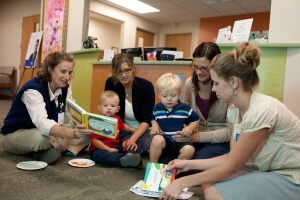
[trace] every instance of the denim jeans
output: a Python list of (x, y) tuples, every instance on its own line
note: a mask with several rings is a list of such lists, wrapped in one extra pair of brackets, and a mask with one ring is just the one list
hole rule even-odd
[[(202, 143), (196, 144), (194, 143), (196, 151), (193, 157), (193, 161), (195, 159), (204, 159), (216, 157), (224, 154), (228, 153), (230, 149), (230, 145), (229, 142), (225, 142), (223, 143), (206, 143), (200, 144)], [(180, 173), (175, 177), (178, 178), (184, 176), (191, 175), (200, 172), (200, 170), (191, 170), (189, 171)], [(162, 160), (162, 163), (167, 163), (176, 158), (174, 157), (167, 157)]]
[(110, 152), (106, 150), (102, 149), (96, 149), (91, 152), (90, 153), (90, 158), (94, 161), (99, 164), (110, 166), (115, 166), (122, 167), (121, 163), (120, 162), (120, 158), (129, 153), (135, 154), (136, 152), (133, 150), (126, 150), (125, 152), (121, 146), (114, 147), (120, 151), (116, 152)]

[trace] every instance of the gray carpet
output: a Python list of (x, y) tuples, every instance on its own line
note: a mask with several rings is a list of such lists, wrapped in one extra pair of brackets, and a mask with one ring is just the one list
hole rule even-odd
[[(37, 199), (49, 199), (53, 200), (68, 199), (84, 199), (117, 200), (150, 199), (152, 198), (139, 196), (129, 191), (130, 187), (140, 180), (142, 180), (144, 176), (145, 170), (141, 170), (130, 168), (122, 168), (110, 167), (99, 165), (87, 168), (78, 168), (68, 165), (68, 161), (75, 157), (71, 157), (63, 156), (58, 162), (43, 169), (32, 171), (21, 170), (16, 167), (17, 163), (24, 161), (32, 160), (31, 156), (18, 156), (7, 153), (3, 150), (2, 145), (0, 145), (0, 200)], [(3, 120), (11, 105), (11, 101), (7, 100), (0, 100), (0, 127), (2, 126)], [(190, 188), (190, 190), (196, 193), (189, 199), (193, 200), (198, 199), (203, 199), (202, 192), (200, 187)], [(89, 158), (88, 152), (84, 151), (76, 158)], [(147, 155), (143, 157), (143, 161), (144, 167), (149, 160)], [(0, 143), (2, 136), (0, 133)]]

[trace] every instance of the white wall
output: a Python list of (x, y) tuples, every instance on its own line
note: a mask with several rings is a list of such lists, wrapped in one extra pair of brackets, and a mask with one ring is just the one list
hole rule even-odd
[(74, 51), (78, 50), (82, 48), (82, 42), (86, 39), (87, 35), (89, 20), (89, 14), (90, 0), (79, 0), (73, 1), (69, 0), (69, 7), (68, 22), (67, 37), (66, 50), (67, 52)]
[(269, 37), (269, 42), (272, 43), (300, 43), (300, 25), (299, 21), (300, 17), (300, 1), (298, 0), (272, 0), (270, 16)]
[(300, 81), (299, 77), (300, 71), (300, 61), (299, 63), (300, 57), (300, 48), (290, 48), (288, 49), (286, 66), (285, 79), (284, 88), (283, 103), (295, 114), (300, 118)]
[(134, 15), (120, 10), (99, 2), (95, 1), (91, 1), (90, 4), (90, 11), (115, 19), (122, 22), (121, 29), (120, 48), (134, 47), (135, 45), (135, 41), (136, 29), (139, 28), (157, 34), (159, 34), (160, 29), (160, 25), (151, 21), (141, 18), (138, 17)]
[(118, 47), (120, 53), (120, 40), (121, 36), (120, 34), (121, 30), (121, 26), (110, 23), (93, 18), (90, 18), (88, 36), (96, 37), (98, 39), (93, 42), (97, 43), (99, 49), (111, 49), (111, 47)]
[[(285, 0), (283, 4), (282, 0), (272, 0), (269, 33), (269, 43), (300, 43), (300, 23), (298, 22), (300, 18), (300, 0)], [(300, 71), (300, 48), (288, 48), (286, 66), (284, 89), (283, 99), (283, 103), (293, 112), (300, 118), (300, 102), (299, 104), (300, 96), (300, 81), (299, 77)]]
[(126, 12), (120, 10), (96, 1), (91, 1), (90, 11), (124, 22), (121, 25), (121, 29), (120, 48), (126, 48), (135, 46), (135, 41), (136, 29), (139, 28), (144, 30), (155, 34), (154, 46), (165, 46), (166, 35), (171, 34), (192, 33), (192, 38), (191, 53), (197, 47), (199, 39), (199, 33), (200, 19), (196, 21), (189, 22), (183, 23), (161, 25), (148, 20)]

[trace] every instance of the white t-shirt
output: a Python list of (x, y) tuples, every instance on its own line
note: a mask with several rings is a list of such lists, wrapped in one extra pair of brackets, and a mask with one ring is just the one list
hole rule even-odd
[[(48, 116), (47, 111), (45, 107), (46, 105), (43, 98), (42, 94), (36, 90), (32, 89), (25, 90), (21, 98), (22, 102), (25, 104), (31, 119), (33, 123), (37, 128), (41, 134), (45, 136), (49, 136), (50, 130), (54, 125), (59, 124), (55, 121), (50, 119), (48, 119)], [(62, 92), (60, 88), (55, 91), (55, 93), (52, 93), (48, 82), (48, 86), (50, 101), (55, 101), (55, 102), (58, 107), (58, 102), (55, 98), (61, 94)], [(69, 87), (68, 90), (67, 98), (73, 99), (71, 95), (72, 95), (71, 87)]]
[(129, 126), (135, 129), (137, 129), (138, 128), (140, 124), (136, 119), (134, 115), (133, 110), (132, 103), (130, 102), (126, 99), (125, 102), (125, 112), (124, 123)]
[[(278, 100), (269, 96), (255, 92), (253, 92), (251, 96), (249, 108), (243, 117), (241, 124), (242, 134), (250, 133), (264, 128), (268, 128), (268, 137), (265, 138), (265, 142), (260, 146), (251, 160), (258, 166), (260, 171), (272, 171), (281, 174), (296, 184), (300, 184), (300, 120), (283, 104)], [(236, 123), (239, 115), (236, 113), (237, 109), (228, 109), (228, 120), (232, 123)]]

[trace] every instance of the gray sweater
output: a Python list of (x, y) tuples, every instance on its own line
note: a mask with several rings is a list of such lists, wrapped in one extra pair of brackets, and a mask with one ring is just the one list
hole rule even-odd
[(209, 111), (208, 117), (206, 120), (196, 104), (196, 94), (195, 89), (192, 83), (192, 77), (189, 77), (186, 81), (184, 86), (183, 93), (183, 102), (191, 106), (195, 113), (197, 113), (200, 118), (199, 122), (199, 126), (198, 130), (200, 135), (200, 143), (221, 143), (230, 141), (231, 129), (231, 123), (228, 122), (227, 117), (227, 112), (228, 104), (224, 103), (219, 100), (216, 101)]

